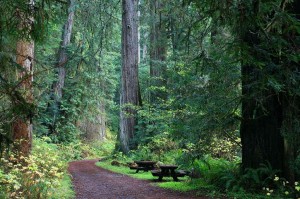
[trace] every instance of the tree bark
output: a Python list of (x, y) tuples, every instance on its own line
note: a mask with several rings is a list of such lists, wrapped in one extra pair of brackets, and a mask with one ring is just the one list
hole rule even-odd
[(64, 25), (62, 35), (62, 39), (58, 54), (58, 58), (57, 67), (58, 67), (57, 74), (57, 80), (53, 82), (52, 86), (51, 97), (51, 103), (48, 103), (47, 111), (52, 118), (52, 121), (46, 124), (51, 134), (52, 133), (56, 133), (56, 127), (57, 119), (61, 113), (61, 111), (60, 106), (63, 95), (63, 89), (65, 85), (66, 71), (66, 70), (65, 66), (68, 61), (68, 58), (66, 50), (67, 46), (70, 44), (72, 31), (74, 20), (74, 9), (75, 1), (77, 0), (69, 0), (68, 15), (68, 17)]
[[(264, 84), (260, 85), (268, 72), (266, 67), (261, 67), (248, 62), (242, 64), (242, 118), (240, 130), (242, 146), (242, 162), (243, 168), (257, 168), (266, 163), (269, 162), (273, 169), (277, 169), (283, 171), (284, 157), (284, 139), (281, 133), (281, 128), (283, 120), (283, 108), (279, 98), (278, 94), (266, 85)], [(261, 41), (258, 35), (258, 26), (255, 26), (246, 31), (242, 39), (247, 48), (246, 52), (241, 53), (251, 57), (258, 62), (268, 64), (269, 60), (256, 50)], [(257, 12), (258, 1), (253, 1), (253, 13)]]
[(242, 164), (244, 168), (258, 168), (263, 164), (270, 163), (273, 169), (283, 170), (284, 156), (284, 140), (281, 134), (281, 127), (283, 119), (282, 111), (282, 107), (276, 94), (270, 91), (267, 91), (260, 96), (264, 101), (259, 103), (259, 99), (256, 98), (257, 90), (249, 86), (257, 81), (260, 81), (256, 66), (246, 64), (248, 65), (242, 65), (242, 85), (243, 83), (242, 93), (243, 97), (242, 102), (242, 117), (240, 133), (241, 134), (242, 150)]
[(106, 123), (105, 108), (103, 100), (99, 105), (99, 110), (102, 112), (95, 114), (97, 115), (88, 118), (84, 118), (81, 120), (77, 122), (77, 126), (83, 134), (83, 137), (88, 141), (102, 141), (105, 139), (106, 135)]
[(66, 48), (70, 43), (72, 31), (74, 20), (74, 10), (75, 0), (69, 0), (68, 17), (68, 18), (64, 26), (64, 28), (62, 36), (62, 40), (59, 52), (58, 63), (58, 78), (57, 82), (54, 83), (54, 91), (56, 95), (56, 101), (60, 101), (62, 97), (63, 93), (63, 91), (62, 91), (64, 87), (66, 74), (65, 64), (67, 63), (68, 59), (67, 55)]
[(121, 149), (124, 153), (128, 153), (131, 147), (130, 144), (133, 138), (135, 133), (136, 118), (137, 112), (135, 107), (139, 105), (138, 92), (139, 94), (138, 83), (138, 35), (137, 12), (137, 0), (122, 0), (122, 8), (123, 12), (122, 17), (122, 62), (121, 87), (120, 104), (121, 108), (120, 115), (120, 133), (119, 137), (120, 139)]
[[(299, 45), (296, 41), (297, 32), (288, 21), (282, 31), (282, 38), (287, 43), (281, 47), (267, 48), (270, 52), (276, 55), (271, 57), (266, 57), (260, 48), (261, 39), (259, 36), (259, 26), (254, 24), (244, 35), (242, 39), (248, 50), (245, 56), (252, 57), (254, 61), (242, 64), (242, 92), (243, 96), (242, 103), (242, 120), (240, 129), (242, 145), (242, 163), (244, 168), (258, 168), (261, 163), (269, 162), (273, 169), (278, 169), (285, 178), (291, 182), (295, 181), (294, 171), (291, 166), (294, 160), (296, 149), (299, 149), (299, 128), (295, 121), (299, 121), (300, 110), (299, 97), (293, 90), (295, 85), (291, 84), (290, 76), (296, 74), (299, 70), (299, 62), (291, 60), (287, 55), (299, 53)], [(273, 88), (267, 85), (266, 80), (266, 76), (282, 77), (277, 81), (285, 83), (285, 90), (276, 93)], [(284, 1), (287, 6), (287, 11), (299, 19), (300, 7), (300, 1), (295, 1), (288, 3)], [(253, 2), (253, 13), (256, 17), (255, 11), (258, 10), (259, 0)], [(258, 66), (252, 63), (263, 63), (263, 66)], [(273, 67), (273, 65), (279, 65), (282, 67)], [(270, 61), (274, 63), (270, 66)], [(283, 76), (282, 73), (289, 74)], [(279, 31), (275, 29), (270, 31)]]
[[(166, 59), (167, 47), (166, 27), (166, 23), (163, 19), (163, 14), (161, 10), (165, 4), (160, 0), (154, 0), (150, 2), (150, 11), (151, 21), (150, 28), (151, 26), (150, 35), (150, 66), (151, 86), (157, 87), (161, 87), (166, 85), (165, 75), (166, 69), (164, 63)], [(150, 100), (153, 104), (155, 102), (160, 98), (165, 99), (166, 97), (159, 89), (155, 88), (156, 90), (151, 91)]]
[[(24, 111), (20, 112), (16, 117), (12, 124), (13, 138), (15, 145), (16, 150), (22, 155), (27, 156), (29, 155), (32, 147), (32, 115), (33, 94), (32, 90), (33, 74), (34, 45), (34, 42), (29, 38), (28, 40), (24, 39), (20, 39), (17, 43), (16, 48), (16, 63), (22, 67), (23, 71), (18, 73), (17, 77), (21, 82), (18, 89), (20, 89), (21, 96), (14, 98), (13, 102), (14, 106), (25, 107)], [(20, 24), (19, 26), (20, 30), (30, 31), (33, 21), (33, 17), (26, 18), (23, 12), (19, 12), (20, 20)], [(29, 0), (29, 6), (31, 10), (34, 3), (33, 0)]]
[[(296, 176), (295, 170), (292, 165), (294, 162), (297, 155), (299, 155), (300, 139), (299, 132), (299, 125), (298, 123), (300, 119), (300, 97), (292, 92), (281, 93), (283, 97), (282, 104), (284, 108), (284, 119), (283, 123), (282, 132), (285, 137), (284, 144), (284, 157), (285, 159), (284, 164), (284, 168), (283, 172), (286, 179), (293, 185), (297, 177), (299, 180), (299, 176), (300, 175)], [(291, 24), (286, 24), (283, 30), (289, 30), (284, 35), (284, 39), (287, 41), (288, 47), (291, 50), (289, 54), (292, 53), (296, 55), (300, 52), (299, 42), (297, 42), (297, 37), (299, 37), (299, 33), (294, 29), (289, 27)], [(287, 5), (283, 5), (288, 2), (283, 1), (282, 7), (286, 6), (287, 11), (293, 14), (298, 21), (300, 20), (300, 1), (294, 1)], [(289, 73), (297, 74), (300, 69), (299, 61), (290, 61), (289, 58), (284, 56), (283, 54), (282, 61), (289, 63), (284, 66), (289, 69)], [(292, 90), (296, 87), (297, 89), (299, 84), (295, 84), (288, 82), (287, 87)]]

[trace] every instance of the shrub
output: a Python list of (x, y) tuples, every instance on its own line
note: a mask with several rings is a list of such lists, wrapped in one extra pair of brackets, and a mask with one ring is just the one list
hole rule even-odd
[(63, 176), (64, 166), (63, 162), (58, 160), (57, 156), (49, 149), (47, 157), (45, 154), (37, 153), (28, 157), (18, 156), (12, 153), (10, 154), (8, 158), (1, 158), (1, 169), (5, 171), (5, 173), (1, 179), (0, 184), (2, 185), (3, 189), (9, 198), (18, 198), (22, 197), (33, 198), (46, 198), (51, 195), (52, 195), (56, 187), (60, 186), (60, 180)]
[(144, 146), (143, 144), (139, 145), (137, 149), (135, 150), (130, 151), (129, 157), (134, 160), (149, 160), (158, 161), (169, 164), (174, 163), (177, 158), (178, 160), (178, 155), (182, 153), (181, 152), (178, 148), (177, 144), (171, 139), (169, 134), (165, 131), (164, 133), (156, 135), (146, 144)]
[(79, 140), (77, 140), (67, 144), (63, 144), (59, 145), (60, 149), (66, 152), (61, 154), (62, 155), (64, 160), (68, 161), (77, 160), (88, 158), (99, 158), (107, 156), (111, 156), (115, 146), (115, 142), (110, 140), (101, 141), (97, 141), (86, 143)]
[(300, 155), (299, 153), (295, 159), (294, 164), (292, 165), (294, 168), (295, 172), (299, 177), (300, 175)]
[[(204, 180), (209, 184), (213, 185), (221, 192), (226, 192), (234, 197), (238, 195), (243, 197), (258, 198), (272, 197), (273, 198), (298, 198), (300, 195), (300, 186), (297, 181), (293, 184), (291, 184), (283, 178), (278, 177), (279, 171), (275, 169), (273, 169), (269, 163), (263, 164), (257, 169), (248, 168), (243, 172), (241, 171), (240, 164), (232, 162), (227, 161), (222, 159), (214, 159), (209, 156), (205, 156), (202, 160), (196, 160), (194, 164), (201, 173)], [(252, 194), (259, 194), (256, 196), (248, 196)]]
[(152, 160), (156, 159), (156, 155), (152, 153), (149, 147), (147, 146), (137, 146), (139, 147), (135, 150), (130, 151), (130, 154), (129, 155), (131, 159), (136, 160)]
[(34, 147), (32, 153), (27, 157), (22, 156), (22, 154), (18, 154), (11, 152), (0, 160), (0, 194), (1, 198), (51, 198), (56, 191), (56, 189), (60, 187), (62, 179), (66, 174), (67, 163), (63, 159), (61, 155), (64, 151), (61, 151), (57, 145), (48, 143), (47, 144), (48, 138), (34, 139)]

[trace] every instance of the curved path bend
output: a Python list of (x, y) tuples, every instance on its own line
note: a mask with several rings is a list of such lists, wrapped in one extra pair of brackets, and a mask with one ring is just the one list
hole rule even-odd
[(182, 193), (164, 189), (150, 185), (151, 181), (141, 180), (131, 178), (125, 175), (114, 173), (110, 171), (106, 170), (95, 165), (98, 160), (83, 160), (81, 161), (75, 161), (70, 163), (68, 169), (71, 175), (76, 194), (76, 199), (143, 199), (194, 199), (198, 198), (203, 199), (207, 199), (207, 197), (197, 197), (189, 193)]

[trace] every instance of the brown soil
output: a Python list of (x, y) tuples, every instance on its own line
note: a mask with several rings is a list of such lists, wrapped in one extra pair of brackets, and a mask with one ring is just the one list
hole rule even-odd
[(76, 199), (136, 199), (140, 198), (155, 199), (193, 199), (198, 198), (203, 199), (207, 199), (207, 197), (197, 197), (192, 193), (185, 193), (177, 192), (156, 187), (150, 184), (152, 181), (140, 180), (131, 178), (125, 175), (114, 173), (96, 166), (95, 164), (98, 160), (84, 160), (82, 161), (74, 161), (69, 164), (69, 171), (72, 176), (73, 180), (74, 187), (76, 192)]

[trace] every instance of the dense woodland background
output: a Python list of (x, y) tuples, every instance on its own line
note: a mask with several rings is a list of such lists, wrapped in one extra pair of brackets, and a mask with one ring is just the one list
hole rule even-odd
[[(84, 157), (75, 150), (85, 145), (102, 146), (97, 150), (108, 151), (107, 147), (113, 150), (105, 155), (118, 159), (150, 159), (168, 163), (175, 163), (185, 168), (192, 168), (195, 175), (206, 165), (211, 168), (215, 165), (222, 165), (214, 175), (207, 176), (207, 182), (227, 191), (250, 191), (269, 195), (274, 193), (262, 187), (277, 190), (278, 197), (299, 198), (298, 182), (300, 171), (299, 141), (300, 135), (300, 68), (299, 64), (300, 0), (183, 0), (177, 1), (157, 0), (0, 0), (0, 153), (1, 157), (0, 174), (7, 181), (0, 181), (0, 192), (20, 195), (31, 192), (7, 180), (10, 172), (14, 171), (16, 176), (20, 175), (9, 163), (28, 169), (30, 164), (43, 165), (38, 163), (48, 147), (66, 147), (72, 155), (66, 155), (66, 161)], [(35, 143), (45, 148), (38, 153), (33, 150)], [(18, 181), (24, 187), (30, 189), (31, 185)], [(290, 185), (289, 189), (284, 185), (287, 180)], [(111, 145), (104, 148), (103, 142)], [(92, 153), (88, 148), (84, 153)], [(60, 171), (64, 173), (65, 167)]]

